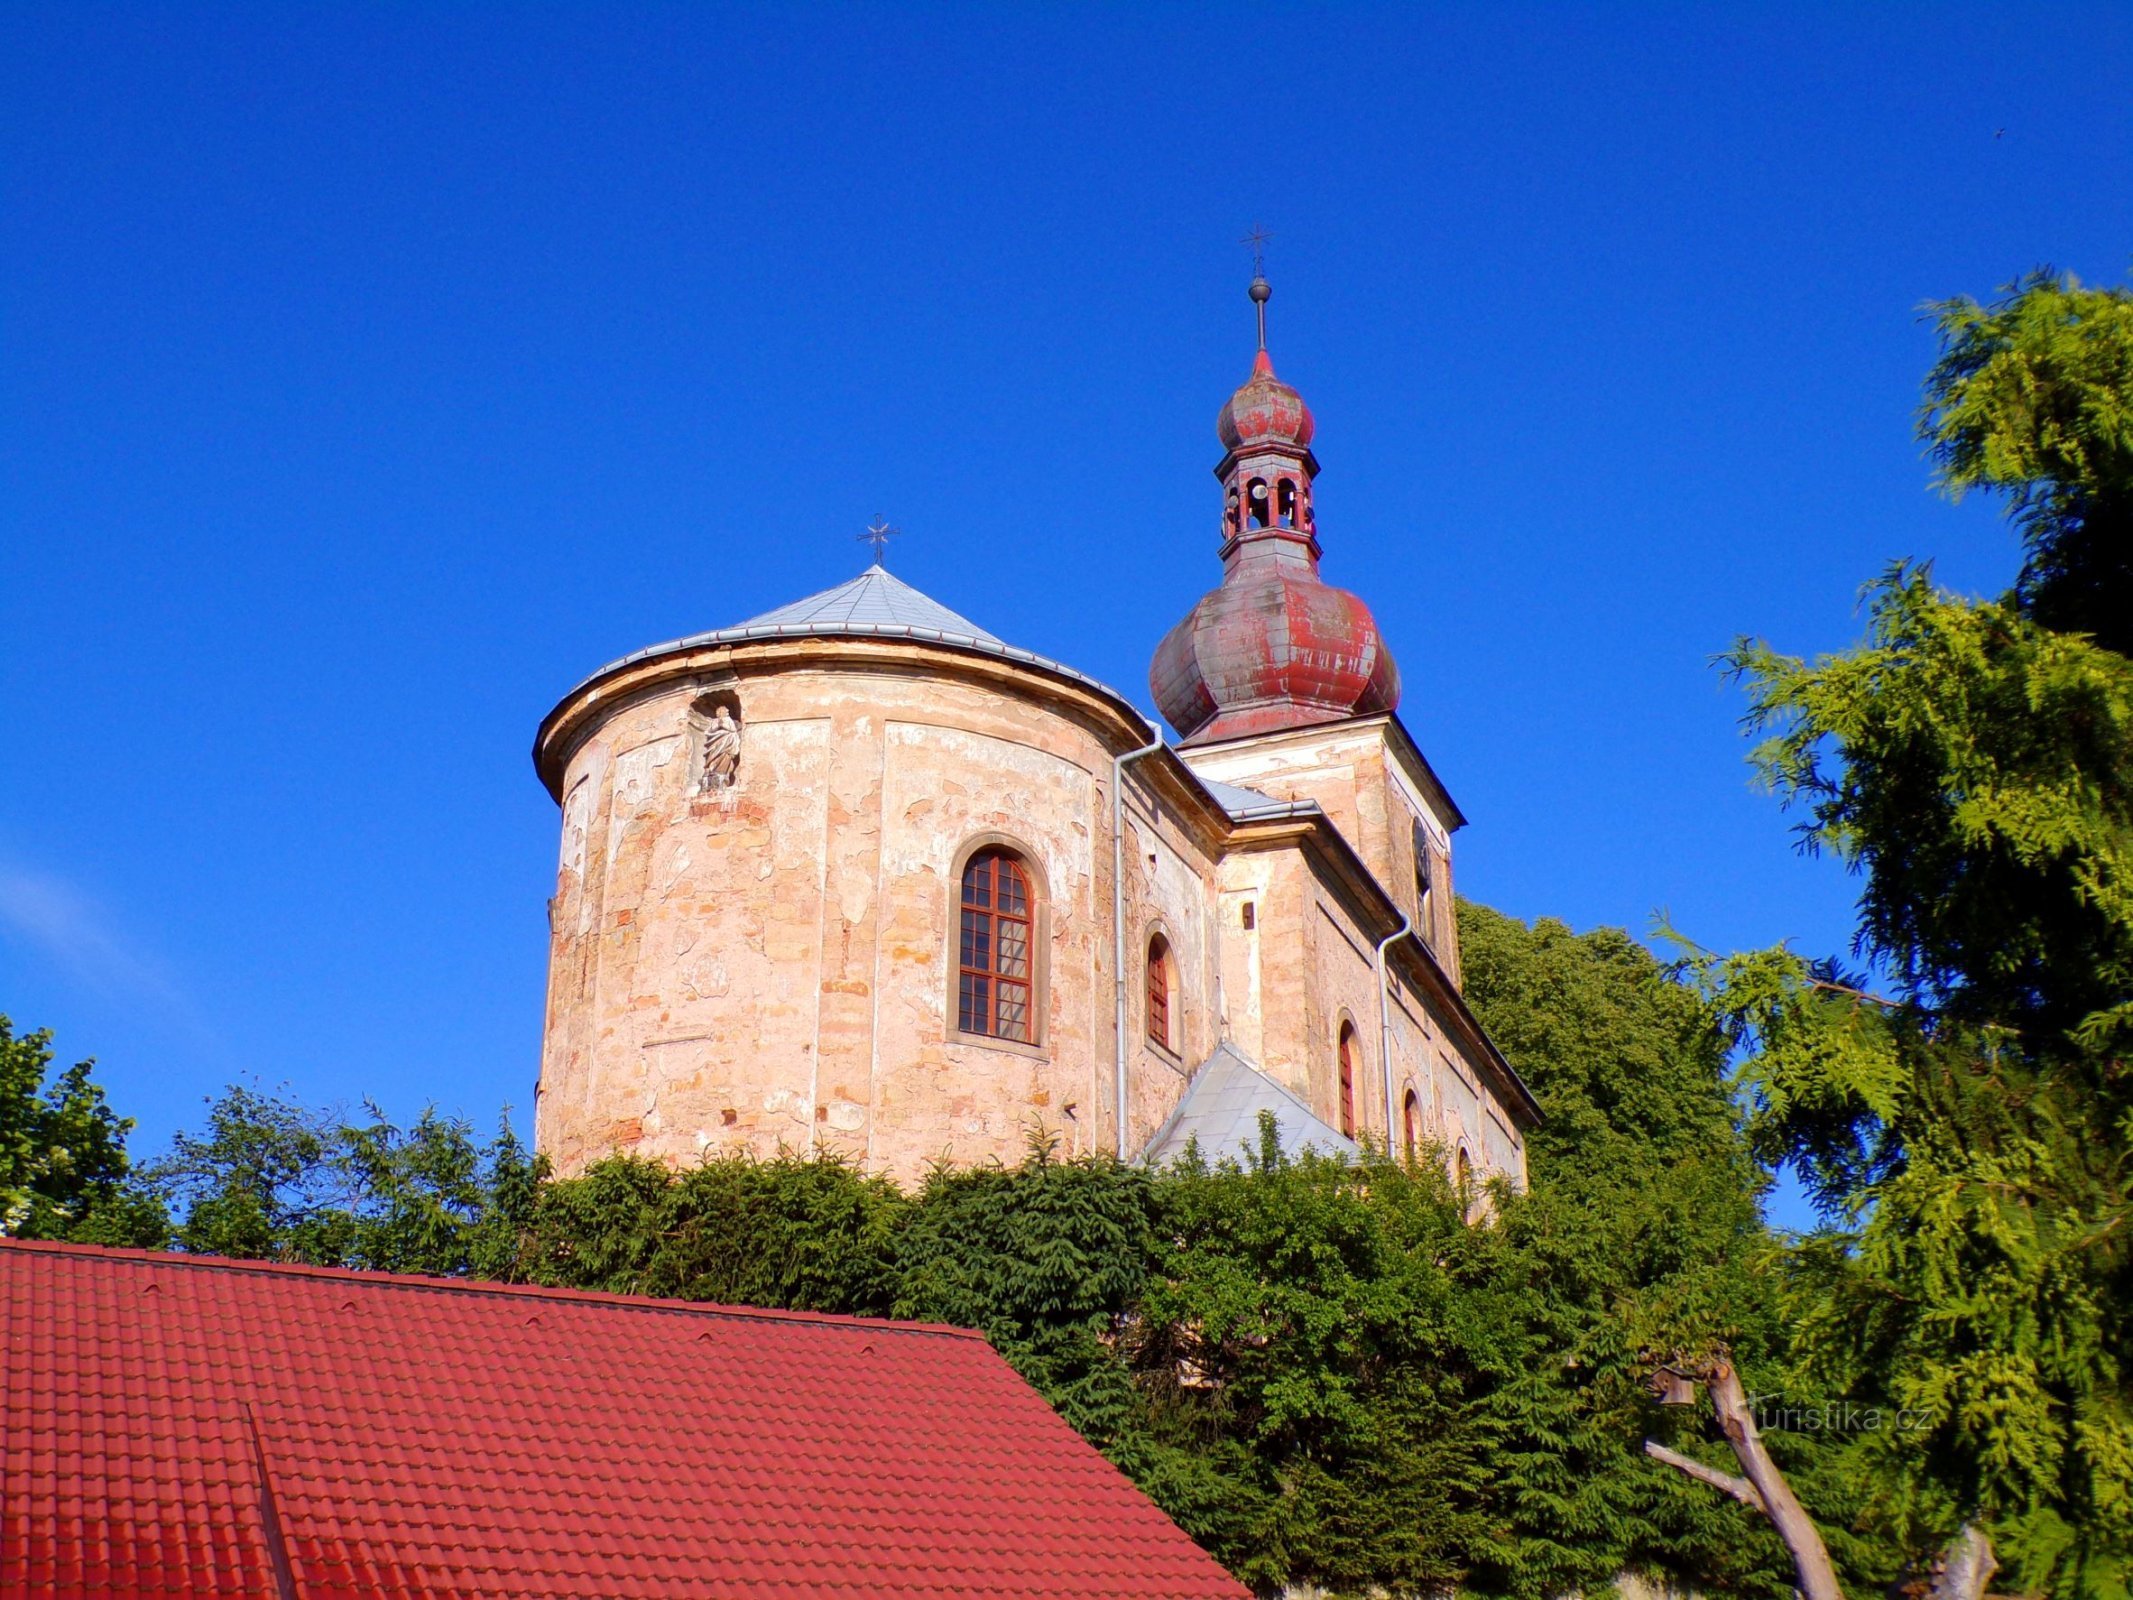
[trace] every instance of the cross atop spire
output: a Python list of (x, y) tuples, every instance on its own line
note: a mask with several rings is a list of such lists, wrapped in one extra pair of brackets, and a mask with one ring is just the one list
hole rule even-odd
[(877, 515), (873, 523), (869, 525), (865, 532), (857, 536), (858, 542), (870, 543), (874, 549), (874, 566), (883, 566), (888, 540), (901, 535), (901, 530), (889, 525), (884, 517)]
[(1248, 293), (1255, 304), (1258, 326), (1258, 346), (1261, 353), (1266, 350), (1265, 305), (1271, 295), (1271, 287), (1263, 272), (1264, 247), (1274, 237), (1256, 222), (1251, 231), (1238, 242), (1251, 249), (1253, 256), (1254, 274)]

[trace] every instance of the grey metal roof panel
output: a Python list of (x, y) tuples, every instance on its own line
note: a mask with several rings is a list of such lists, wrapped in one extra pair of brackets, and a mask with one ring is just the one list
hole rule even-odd
[(1045, 670), (1086, 685), (1131, 709), (1131, 702), (1108, 685), (1062, 663), (1009, 644), (933, 600), (877, 565), (853, 580), (733, 625), (643, 648), (611, 662), (589, 675), (564, 696), (565, 700), (617, 670), (678, 652), (726, 645), (799, 637), (889, 637), (960, 647)]
[[(1264, 817), (1317, 814), (1321, 808), (1313, 801), (1284, 801), (1255, 790), (1206, 777), (1195, 770), (1193, 774), (1202, 787), (1217, 800), (1235, 821)], [(1191, 769), (1189, 759), (1184, 762)]]
[(737, 628), (811, 627), (830, 632), (853, 625), (911, 628), (1005, 648), (1003, 641), (899, 579), (877, 564), (853, 580), (745, 620)]
[(1292, 1160), (1308, 1149), (1350, 1160), (1359, 1156), (1357, 1144), (1317, 1117), (1297, 1095), (1258, 1069), (1233, 1043), (1224, 1042), (1200, 1065), (1174, 1113), (1150, 1139), (1139, 1158), (1146, 1164), (1161, 1167), (1181, 1158), (1196, 1139), (1200, 1155), (1211, 1164), (1223, 1160), (1248, 1161), (1260, 1151), (1260, 1114), (1268, 1111), (1275, 1118), (1277, 1145)]

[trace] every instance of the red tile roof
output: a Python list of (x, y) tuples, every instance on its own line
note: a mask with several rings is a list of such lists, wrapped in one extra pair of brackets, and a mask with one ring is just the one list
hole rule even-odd
[(0, 1595), (13, 1596), (528, 1597), (1017, 1596), (1244, 1600), (1246, 1592), (1053, 1412), (978, 1335), (949, 1328), (423, 1278), (8, 1241), (0, 1251)]

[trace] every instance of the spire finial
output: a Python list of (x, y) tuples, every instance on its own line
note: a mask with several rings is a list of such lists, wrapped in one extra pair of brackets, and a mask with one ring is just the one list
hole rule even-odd
[(1266, 350), (1265, 320), (1265, 306), (1271, 295), (1271, 286), (1263, 272), (1264, 247), (1274, 237), (1256, 222), (1252, 230), (1239, 242), (1251, 249), (1253, 255), (1254, 275), (1248, 292), (1255, 305), (1258, 325), (1258, 346), (1261, 353)]
[(872, 544), (874, 552), (874, 565), (883, 567), (886, 548), (889, 540), (900, 535), (901, 530), (889, 525), (884, 517), (878, 514), (873, 523), (869, 525), (865, 532), (857, 536), (858, 541)]

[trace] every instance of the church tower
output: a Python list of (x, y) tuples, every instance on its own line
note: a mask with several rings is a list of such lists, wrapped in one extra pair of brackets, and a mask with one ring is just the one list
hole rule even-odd
[(1277, 377), (1264, 341), (1264, 308), (1272, 290), (1263, 276), (1254, 278), (1250, 292), (1259, 309), (1260, 343), (1250, 377), (1226, 402), (1216, 422), (1225, 453), (1215, 470), (1224, 490), (1220, 551), (1225, 576), (1160, 643), (1151, 670), (1151, 688), (1159, 708), (1187, 745), (1395, 710), (1399, 697), (1399, 672), (1364, 601), (1322, 581), (1313, 488), (1320, 467), (1311, 449), (1316, 422), (1297, 391)]

